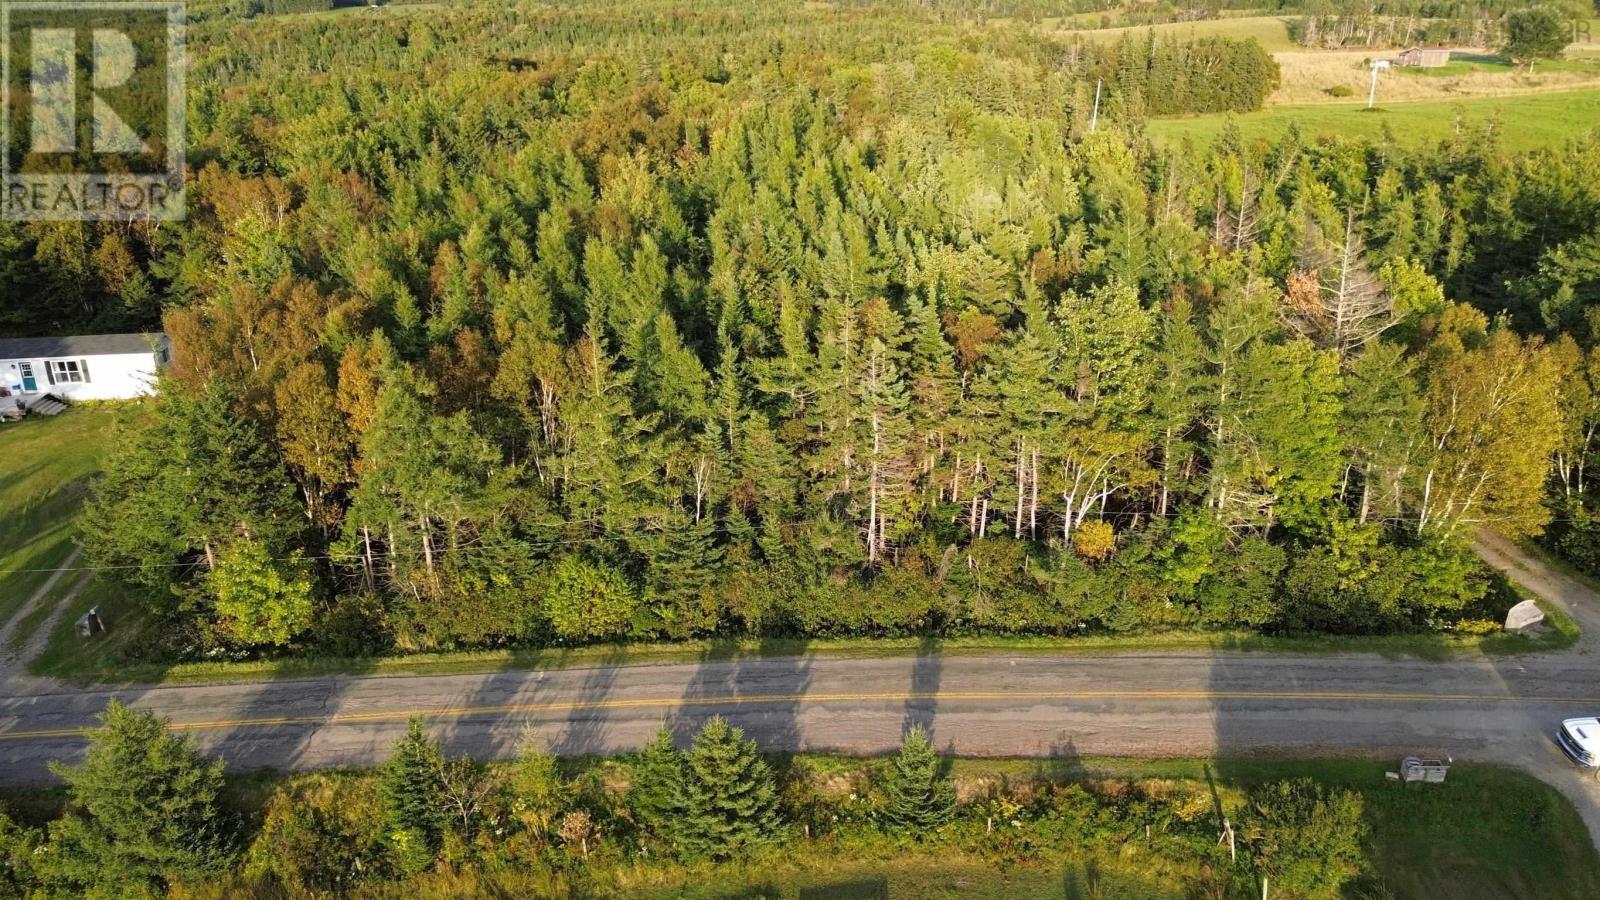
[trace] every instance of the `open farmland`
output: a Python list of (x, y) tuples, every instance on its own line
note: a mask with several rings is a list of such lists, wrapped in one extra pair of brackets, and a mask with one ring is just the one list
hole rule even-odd
[[(1565, 91), (1583, 87), (1600, 87), (1600, 60), (1571, 60), (1540, 63), (1531, 74), (1500, 57), (1486, 54), (1480, 50), (1458, 49), (1449, 64), (1437, 69), (1393, 69), (1380, 74), (1378, 101), (1381, 106), (1405, 101), (1463, 99)], [(1361, 49), (1329, 51), (1301, 50), (1274, 53), (1282, 71), (1281, 85), (1267, 100), (1269, 106), (1290, 106), (1314, 103), (1349, 103), (1353, 99), (1365, 100), (1369, 84), (1369, 60), (1391, 56), (1394, 50)], [(1350, 90), (1350, 97), (1335, 97), (1339, 85)]]
[(1413, 144), (1437, 142), (1461, 131), (1498, 119), (1501, 144), (1505, 150), (1520, 151), (1556, 144), (1588, 134), (1600, 127), (1600, 88), (1564, 92), (1503, 97), (1483, 97), (1458, 101), (1440, 100), (1388, 103), (1369, 113), (1362, 102), (1351, 102), (1275, 106), (1254, 114), (1234, 116), (1212, 115), (1149, 121), (1148, 130), (1155, 139), (1176, 142), (1186, 138), (1204, 144), (1216, 138), (1231, 118), (1247, 138), (1277, 136), (1296, 123), (1309, 139), (1330, 134), (1348, 138), (1371, 138), (1381, 136), (1386, 125), (1399, 141)]

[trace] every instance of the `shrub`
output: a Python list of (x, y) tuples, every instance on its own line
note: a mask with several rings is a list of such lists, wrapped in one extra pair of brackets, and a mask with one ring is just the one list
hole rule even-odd
[(1309, 779), (1281, 781), (1256, 790), (1250, 795), (1245, 830), (1256, 864), (1269, 877), (1274, 888), (1292, 896), (1302, 896), (1312, 900), (1332, 900), (1341, 896), (1342, 885), (1360, 875), (1366, 867), (1363, 845), (1368, 829), (1363, 820), (1364, 806), (1361, 796), (1351, 791), (1329, 789)]
[(1324, 92), (1331, 97), (1340, 98), (1345, 98), (1353, 96), (1355, 92), (1353, 88), (1345, 84), (1336, 84), (1325, 88)]
[(262, 824), (246, 855), (244, 873), (248, 878), (269, 880), (281, 886), (289, 895), (342, 894), (350, 892), (364, 879), (385, 871), (383, 839), (377, 824), (382, 820), (371, 780), (318, 775), (300, 781), (273, 796), (264, 813)]
[(24, 897), (32, 880), (30, 862), (38, 841), (37, 834), (18, 825), (0, 807), (0, 897)]
[(510, 775), (510, 786), (513, 812), (524, 825), (543, 839), (557, 816), (565, 807), (569, 790), (558, 769), (558, 760), (530, 736), (525, 739)]
[(632, 622), (638, 599), (632, 587), (619, 571), (603, 564), (591, 563), (576, 556), (569, 556), (557, 563), (544, 598), (544, 611), (558, 635), (566, 639), (592, 640), (618, 636), (624, 633)]
[(377, 655), (393, 649), (394, 639), (383, 598), (379, 594), (362, 592), (342, 595), (334, 599), (321, 613), (307, 635), (312, 640), (317, 651), (331, 656), (350, 657)]
[(1245, 627), (1250, 628), (1259, 627), (1273, 620), (1280, 612), (1281, 587), (1279, 582), (1287, 561), (1287, 552), (1261, 538), (1252, 536), (1244, 538), (1231, 558), (1225, 558), (1222, 570), (1202, 579), (1197, 592), (1199, 600), (1201, 622), (1208, 626), (1230, 628)]
[(209, 576), (209, 586), (214, 595), (222, 632), (241, 645), (283, 645), (310, 624), (313, 612), (312, 582), (308, 567), (298, 550), (285, 559), (274, 559), (266, 545), (259, 541), (241, 540), (218, 552), (216, 566)]

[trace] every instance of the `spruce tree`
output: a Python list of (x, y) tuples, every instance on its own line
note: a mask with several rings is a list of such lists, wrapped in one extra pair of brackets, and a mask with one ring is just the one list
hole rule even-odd
[(135, 711), (113, 700), (101, 717), (102, 725), (90, 733), (90, 745), (82, 765), (71, 767), (53, 764), (51, 769), (67, 783), (71, 798), (70, 813), (50, 826), (50, 850), (36, 860), (44, 880), (64, 894), (137, 894), (162, 886), (169, 877), (195, 878), (223, 870), (229, 851), (228, 831), (217, 799), (223, 782), (221, 763), (205, 759), (188, 740), (166, 733), (165, 724), (150, 713)]
[(708, 513), (695, 521), (687, 512), (673, 508), (666, 516), (666, 527), (656, 547), (652, 546), (647, 581), (648, 599), (662, 630), (671, 637), (688, 637), (697, 630), (709, 630), (716, 625), (716, 610), (711, 591), (722, 563), (723, 549), (716, 544), (716, 519)]
[(884, 784), (887, 803), (884, 812), (886, 822), (898, 829), (918, 833), (937, 828), (951, 821), (955, 813), (956, 800), (953, 788), (941, 771), (941, 764), (925, 729), (915, 725), (905, 734), (900, 750), (891, 762)]
[(753, 741), (745, 741), (742, 730), (731, 726), (719, 716), (705, 723), (684, 758), (684, 770), (677, 797), (681, 812), (668, 840), (684, 858), (728, 858), (776, 839), (781, 828), (775, 779)]
[(403, 869), (409, 872), (420, 871), (432, 862), (439, 848), (444, 828), (440, 778), (442, 755), (440, 748), (428, 738), (421, 718), (412, 718), (407, 733), (381, 770), (378, 793), (385, 817), (386, 835)]
[(631, 767), (631, 782), (628, 799), (636, 821), (655, 836), (668, 841), (681, 816), (682, 810), (679, 803), (684, 777), (684, 762), (682, 754), (675, 748), (670, 730), (664, 727), (641, 750), (638, 758)]
[[(234, 540), (247, 537), (269, 547), (275, 556), (292, 544), (304, 518), (294, 498), (291, 479), (260, 425), (236, 412), (236, 398), (217, 381), (192, 394), (170, 380), (160, 382), (160, 395), (108, 445), (108, 454), (81, 522), (86, 555), (94, 565), (112, 567), (154, 611), (169, 612), (181, 594), (174, 582), (184, 572), (214, 569), (219, 549)], [(199, 567), (174, 565), (199, 561)]]

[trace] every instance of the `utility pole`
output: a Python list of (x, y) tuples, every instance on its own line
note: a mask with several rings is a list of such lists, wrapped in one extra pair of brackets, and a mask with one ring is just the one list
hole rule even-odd
[(1097, 78), (1097, 83), (1090, 129), (1093, 133), (1097, 128), (1098, 112), (1099, 112), (1103, 80)]

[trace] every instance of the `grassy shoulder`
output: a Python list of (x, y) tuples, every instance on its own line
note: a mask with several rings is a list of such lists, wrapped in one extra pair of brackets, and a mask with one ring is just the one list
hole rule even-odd
[[(1258, 652), (1288, 654), (1365, 654), (1440, 660), (1476, 655), (1509, 655), (1565, 649), (1578, 641), (1578, 625), (1560, 610), (1542, 603), (1551, 627), (1535, 637), (1512, 634), (1409, 634), (1374, 636), (1307, 635), (1285, 636), (1243, 632), (1187, 632), (1069, 637), (1029, 636), (845, 638), (726, 638), (663, 643), (618, 643), (566, 648), (473, 650), (374, 657), (295, 657), (262, 660), (190, 662), (164, 665), (137, 661), (138, 638), (152, 626), (137, 609), (104, 583), (95, 582), (77, 598), (72, 607), (58, 622), (43, 653), (29, 665), (32, 673), (80, 683), (156, 684), (271, 680), (336, 675), (432, 675), (613, 665), (667, 664), (780, 657), (881, 657), (923, 655), (1102, 655), (1161, 652), (1180, 653)], [(100, 604), (110, 632), (81, 640), (71, 628), (77, 614)]]
[(1499, 141), (1504, 150), (1520, 152), (1558, 145), (1593, 132), (1600, 121), (1600, 88), (1583, 89), (1513, 96), (1407, 102), (1381, 102), (1378, 110), (1366, 111), (1364, 100), (1277, 106), (1249, 114), (1225, 114), (1151, 120), (1146, 129), (1157, 141), (1175, 144), (1187, 140), (1201, 146), (1216, 141), (1231, 120), (1246, 139), (1274, 138), (1296, 125), (1307, 138), (1384, 139), (1387, 128), (1394, 140), (1414, 145), (1433, 144), (1459, 132), (1499, 120)]

